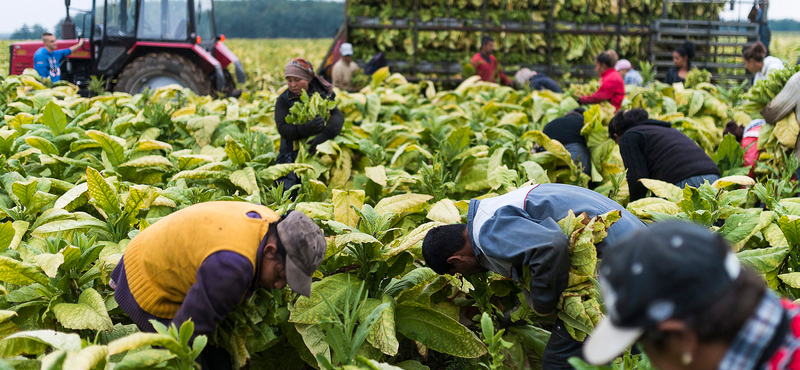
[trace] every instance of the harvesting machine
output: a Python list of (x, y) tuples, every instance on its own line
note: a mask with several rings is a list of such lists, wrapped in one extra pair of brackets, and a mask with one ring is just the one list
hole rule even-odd
[[(236, 55), (224, 45), (224, 35), (217, 35), (215, 29), (213, 0), (93, 0), (91, 11), (84, 12), (81, 34), (76, 39), (76, 26), (70, 19), (70, 0), (65, 0), (67, 16), (62, 26), (63, 39), (58, 41), (57, 48), (62, 49), (76, 44), (79, 37), (87, 37), (84, 47), (61, 61), (62, 79), (77, 84), (85, 94), (92, 76), (103, 76), (106, 81), (106, 89), (136, 94), (148, 88), (152, 89), (176, 83), (203, 95), (219, 92), (234, 93), (236, 84), (226, 67), (233, 63), (237, 81), (242, 84), (245, 80), (244, 69)], [(44, 45), (41, 41), (17, 42), (10, 46), (10, 74), (20, 74), (27, 68), (33, 68), (33, 57), (37, 49)]]
[[(350, 41), (355, 47), (354, 60), (362, 66), (375, 54), (382, 51), (392, 71), (401, 73), (411, 80), (427, 79), (431, 81), (457, 82), (470, 73), (465, 69), (471, 56), (478, 52), (481, 36), (490, 35), (496, 40), (495, 54), (507, 75), (512, 75), (520, 68), (524, 67), (557, 77), (568, 73), (573, 78), (594, 77), (593, 57), (600, 51), (613, 48), (624, 58), (630, 59), (638, 70), (638, 61), (648, 61), (657, 68), (658, 77), (663, 78), (672, 63), (672, 50), (685, 41), (693, 41), (698, 49), (694, 65), (711, 71), (716, 83), (749, 78), (740, 59), (742, 47), (758, 40), (760, 24), (743, 17), (754, 6), (763, 5), (765, 15), (767, 0), (584, 0), (576, 1), (554, 0), (347, 0), (345, 4), (345, 20), (320, 68), (328, 68), (339, 58), (338, 45)], [(728, 15), (723, 19), (720, 13), (726, 10)]]

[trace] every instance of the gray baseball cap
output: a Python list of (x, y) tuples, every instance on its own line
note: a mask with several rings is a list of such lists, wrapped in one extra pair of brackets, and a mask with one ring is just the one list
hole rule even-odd
[(306, 215), (298, 211), (291, 211), (277, 226), (277, 232), (282, 244), (286, 251), (286, 258), (285, 262), (287, 283), (292, 290), (309, 298), (311, 291), (312, 276), (321, 263), (326, 253), (327, 246), (322, 230)]

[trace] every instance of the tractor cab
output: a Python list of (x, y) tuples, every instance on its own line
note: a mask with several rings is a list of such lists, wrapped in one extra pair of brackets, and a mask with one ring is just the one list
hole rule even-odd
[[(215, 29), (213, 0), (95, 0), (91, 11), (84, 12), (81, 22), (73, 23), (69, 16), (70, 10), (70, 0), (65, 0), (67, 11), (67, 19), (61, 27), (65, 39), (58, 42), (59, 48), (72, 46), (79, 41), (75, 38), (85, 37), (87, 41), (84, 48), (64, 59), (61, 66), (62, 78), (85, 88), (92, 76), (103, 76), (107, 82), (106, 88), (133, 94), (172, 84), (190, 88), (201, 95), (223, 92), (229, 95), (235, 94), (235, 82), (226, 67), (233, 63), (238, 82), (243, 83), (245, 79), (244, 71), (239, 60), (224, 44), (224, 36), (218, 37)], [(19, 74), (26, 68), (33, 68), (33, 53), (42, 46), (42, 42), (22, 42), (11, 45), (11, 74)], [(75, 31), (80, 26), (80, 35)]]

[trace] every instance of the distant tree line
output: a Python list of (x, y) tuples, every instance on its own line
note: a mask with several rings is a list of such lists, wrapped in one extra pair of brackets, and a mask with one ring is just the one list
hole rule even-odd
[(215, 4), (215, 17), (218, 33), (223, 34), (227, 37), (246, 38), (320, 38), (333, 37), (344, 20), (344, 2), (315, 1), (311, 0), (229, 0), (225, 1), (217, 0)]
[[(344, 2), (338, 2), (311, 0), (215, 0), (215, 19), (218, 33), (235, 38), (332, 38), (344, 20)], [(24, 25), (11, 34), (11, 39), (40, 39), (43, 32), (51, 32), (58, 38), (62, 38), (61, 31), (62, 19), (50, 30), (39, 24), (31, 26)], [(84, 14), (73, 14), (72, 19), (78, 29), (76, 33), (81, 34)], [(85, 35), (89, 34), (89, 20), (87, 16)]]
[(790, 19), (780, 19), (778, 20), (769, 20), (769, 26), (772, 31), (800, 31), (800, 22)]
[(49, 32), (49, 30), (39, 24), (29, 26), (25, 23), (23, 26), (16, 30), (11, 34), (10, 38), (16, 40), (41, 39), (43, 32)]

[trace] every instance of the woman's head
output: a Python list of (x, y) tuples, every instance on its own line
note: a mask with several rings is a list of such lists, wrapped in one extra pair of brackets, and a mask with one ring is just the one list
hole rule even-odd
[(743, 268), (723, 237), (699, 225), (677, 221), (656, 222), (613, 245), (598, 269), (607, 315), (594, 331), (584, 347), (584, 354), (588, 362), (598, 364), (611, 360), (636, 342), (640, 343), (654, 366), (660, 370), (717, 368), (731, 343), (763, 299), (766, 289), (763, 279), (757, 274)]
[(309, 83), (314, 79), (315, 75), (311, 63), (302, 58), (294, 58), (288, 62), (285, 68), (285, 76), (288, 86), (288, 88), (293, 94), (298, 95), (304, 90), (308, 90)]
[(615, 66), (618, 61), (620, 60), (618, 55), (615, 50), (611, 49), (607, 50), (606, 51), (611, 58), (611, 62), (612, 62), (611, 66)]
[(743, 50), (743, 56), (745, 67), (749, 72), (754, 73), (761, 71), (763, 67), (763, 61), (766, 56), (767, 52), (766, 48), (763, 43), (759, 41)]
[(627, 72), (631, 69), (632, 69), (632, 65), (630, 61), (626, 59), (623, 59), (618, 61), (615, 65), (615, 69), (620, 73), (620, 75), (624, 77)]
[(633, 109), (631, 110), (621, 110), (613, 117), (608, 127), (609, 138), (613, 139), (616, 141), (623, 135), (625, 131), (639, 123), (648, 119), (649, 115), (645, 109)]
[(675, 66), (680, 69), (689, 69), (693, 60), (695, 56), (695, 48), (693, 42), (687, 42), (677, 48), (673, 53), (673, 62)]
[(604, 72), (608, 69), (611, 68), (615, 65), (616, 61), (610, 53), (605, 51), (598, 54), (595, 59), (595, 68), (598, 74), (602, 74)]

